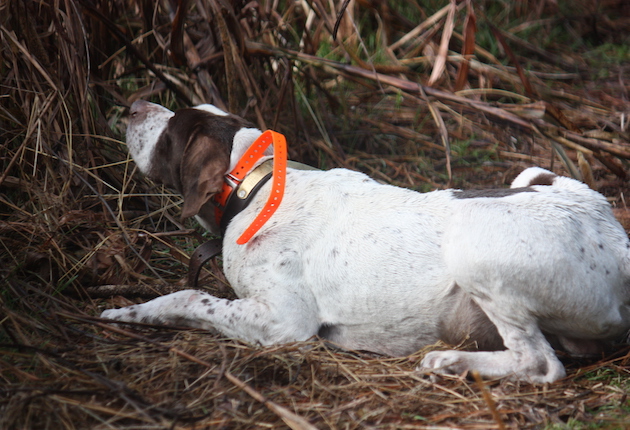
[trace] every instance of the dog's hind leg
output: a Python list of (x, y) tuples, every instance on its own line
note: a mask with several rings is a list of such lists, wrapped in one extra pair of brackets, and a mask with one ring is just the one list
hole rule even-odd
[(462, 374), (468, 371), (475, 370), (479, 372), (481, 376), (488, 378), (498, 378), (505, 377), (537, 383), (553, 382), (565, 376), (566, 372), (562, 364), (556, 356), (551, 346), (535, 323), (522, 321), (517, 322), (498, 317), (494, 313), (484, 309), (502, 337), (506, 350), (489, 352), (447, 351), (434, 351), (427, 354), (423, 360), (418, 370), (446, 374)]

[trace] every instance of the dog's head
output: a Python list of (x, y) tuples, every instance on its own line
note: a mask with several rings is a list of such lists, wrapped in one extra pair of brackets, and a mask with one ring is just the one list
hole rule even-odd
[(211, 105), (202, 105), (173, 112), (159, 105), (143, 101), (135, 101), (131, 107), (129, 124), (127, 130), (127, 144), (130, 152), (141, 171), (154, 180), (171, 187), (183, 195), (184, 199), (182, 218), (194, 216), (222, 187), (225, 174), (231, 170), (240, 157), (262, 132), (243, 119), (227, 113)]

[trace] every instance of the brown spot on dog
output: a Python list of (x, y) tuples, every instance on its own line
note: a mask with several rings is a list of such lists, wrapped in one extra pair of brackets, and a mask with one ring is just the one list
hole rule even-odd
[(552, 173), (541, 173), (532, 179), (529, 184), (530, 186), (537, 185), (545, 185), (549, 186), (554, 184), (553, 183), (557, 175), (556, 175)]
[(452, 196), (458, 199), (490, 198), (501, 198), (506, 197), (525, 192), (535, 192), (537, 191), (529, 187), (525, 187), (523, 188), (513, 188), (493, 189), (471, 190), (466, 190), (462, 191), (458, 190), (454, 190)]

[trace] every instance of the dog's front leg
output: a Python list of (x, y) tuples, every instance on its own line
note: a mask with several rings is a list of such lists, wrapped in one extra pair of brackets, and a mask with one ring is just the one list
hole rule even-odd
[(215, 329), (228, 337), (241, 339), (251, 343), (266, 345), (307, 339), (317, 333), (318, 327), (317, 322), (310, 322), (305, 318), (294, 315), (293, 309), (279, 309), (278, 303), (270, 303), (257, 298), (249, 298), (233, 300), (220, 299), (209, 294), (194, 290), (184, 290), (157, 298), (148, 302), (119, 309), (105, 310), (100, 317), (123, 322), (137, 322), (157, 324), (177, 325), (205, 329)]

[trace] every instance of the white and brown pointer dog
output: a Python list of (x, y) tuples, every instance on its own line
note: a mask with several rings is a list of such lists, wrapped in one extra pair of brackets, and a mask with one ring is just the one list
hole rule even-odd
[[(484, 377), (506, 377), (534, 382), (552, 382), (566, 375), (551, 345), (574, 355), (597, 354), (608, 341), (626, 337), (630, 326), (630, 242), (604, 197), (581, 183), (536, 167), (525, 170), (514, 181), (511, 189), (480, 191), (443, 190), (423, 194), (376, 182), (365, 175), (349, 170), (311, 171), (288, 168), (284, 199), (267, 223), (243, 246), (235, 242), (258, 214), (267, 199), (271, 185), (266, 182), (247, 207), (231, 219), (223, 236), (224, 271), (239, 299), (230, 301), (194, 289), (173, 293), (142, 304), (103, 312), (103, 317), (119, 321), (175, 324), (217, 330), (227, 336), (263, 345), (305, 340), (317, 334), (346, 348), (402, 356), (441, 340), (452, 345), (474, 340), (481, 351), (435, 351), (427, 354), (419, 369), (458, 374), (475, 368)], [(218, 233), (212, 197), (222, 188), (226, 175), (261, 132), (242, 119), (208, 104), (174, 112), (155, 104), (137, 100), (132, 106), (126, 144), (141, 172), (175, 189), (184, 196), (183, 217), (196, 216), (204, 227)]]

